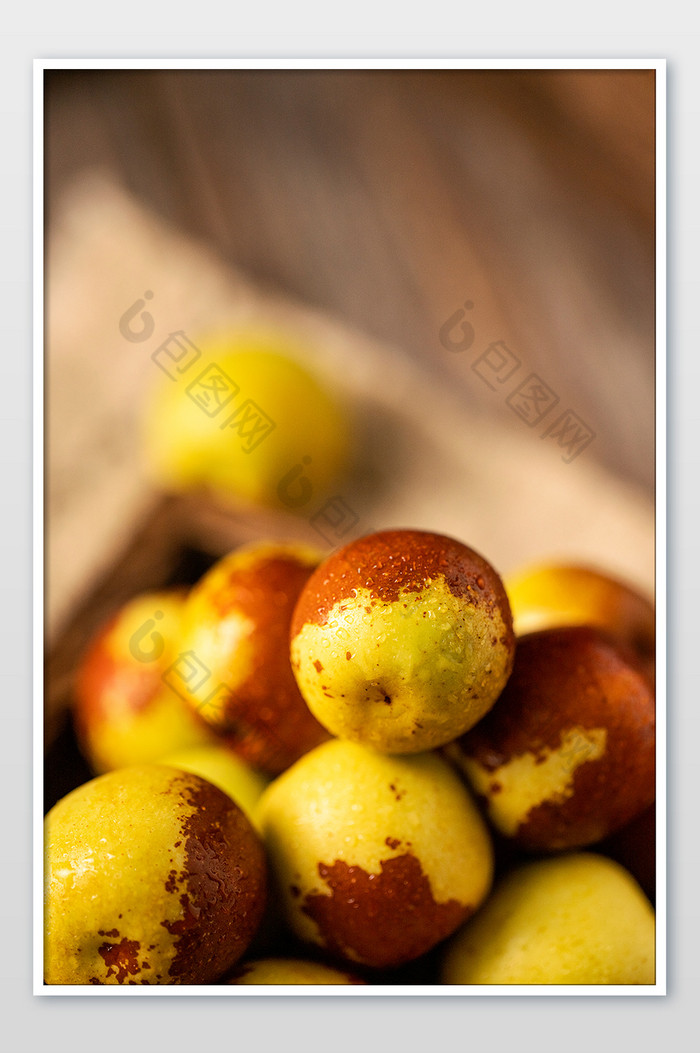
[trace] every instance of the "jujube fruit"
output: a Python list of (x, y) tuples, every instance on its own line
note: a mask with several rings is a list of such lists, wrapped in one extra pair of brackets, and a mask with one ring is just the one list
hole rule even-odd
[(330, 737), (305, 705), (292, 672), (288, 645), (291, 617), (298, 595), (321, 558), (315, 550), (303, 545), (268, 542), (243, 545), (218, 561), (191, 590), (183, 610), (183, 625), (180, 641), (181, 693), (220, 739), (250, 764), (268, 774), (277, 775), (307, 751)]
[(434, 753), (391, 757), (351, 741), (331, 740), (305, 755), (263, 791), (256, 814), (272, 867), (276, 889), (292, 931), (303, 941), (317, 945), (342, 961), (386, 969), (417, 959), (451, 933), (480, 906), (489, 891), (493, 872), (493, 852), (489, 833), (468, 791), (447, 763)]
[(183, 589), (145, 591), (122, 605), (95, 634), (79, 662), (75, 681), (73, 710), (75, 727), (81, 750), (94, 772), (99, 774), (128, 765), (153, 762), (172, 750), (211, 743), (214, 737), (205, 723), (168, 684), (164, 676), (176, 656), (186, 593)]
[(267, 864), (260, 839), (239, 807), (224, 792), (198, 776), (157, 765), (143, 765), (106, 773), (77, 788), (57, 803), (45, 818), (45, 980), (46, 984), (138, 985), (205, 984), (215, 982), (245, 953), (261, 921), (266, 900)]
[(415, 753), (438, 747), (466, 731), (487, 713), (504, 687), (512, 668), (514, 641), (509, 604), (498, 573), (482, 556), (452, 537), (416, 530), (389, 530), (365, 536), (332, 553), (313, 573), (301, 591), (291, 622), (291, 661), (299, 687), (313, 715), (334, 735), (356, 741), (388, 753)]
[(591, 627), (564, 627), (528, 634), (518, 639), (513, 672), (497, 703), (478, 725), (445, 748), (446, 755), (461, 768), (474, 792), (484, 800), (490, 822), (503, 834), (528, 851), (550, 851), (582, 847), (598, 842), (642, 812), (655, 798), (655, 698), (649, 679), (608, 636)]
[(653, 908), (633, 878), (620, 865), (593, 852), (578, 852), (520, 865), (501, 878), (481, 910), (453, 937), (446, 950), (441, 972), (442, 983), (470, 985), (653, 984), (655, 977), (655, 918)]

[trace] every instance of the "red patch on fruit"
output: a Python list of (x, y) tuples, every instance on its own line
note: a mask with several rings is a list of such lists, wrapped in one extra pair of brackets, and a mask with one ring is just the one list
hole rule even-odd
[(122, 984), (129, 975), (135, 975), (139, 973), (140, 969), (138, 958), (138, 954), (140, 947), (139, 941), (129, 940), (125, 937), (118, 944), (104, 943), (98, 948), (98, 952), (104, 960), (107, 967), (107, 976), (116, 975), (117, 983)]
[(605, 634), (594, 628), (581, 626), (543, 630), (519, 638), (511, 677), (489, 714), (445, 751), (459, 766), (466, 757), (474, 761), (489, 772), (528, 752), (541, 764), (552, 751), (561, 751), (562, 739), (575, 728), (606, 730), (605, 752), (590, 759), (575, 745), (561, 755), (563, 763), (570, 756), (571, 795), (558, 802), (543, 802), (530, 810), (513, 837), (520, 846), (531, 851), (561, 850), (594, 844), (635, 818), (655, 799), (655, 701), (652, 686), (643, 671)]
[(174, 957), (168, 969), (174, 983), (210, 983), (217, 979), (242, 956), (261, 921), (265, 902), (267, 877), (265, 856), (260, 840), (242, 811), (223, 791), (199, 778), (194, 786), (187, 775), (182, 777), (182, 795), (194, 811), (183, 820), (184, 867), (177, 877), (177, 887), (183, 889), (179, 899), (182, 910), (180, 918), (162, 921), (161, 925), (176, 938)]
[(367, 590), (374, 601), (394, 603), (406, 592), (418, 594), (434, 580), (443, 580), (452, 594), (469, 602), (493, 617), (498, 612), (508, 627), (512, 628), (510, 607), (500, 576), (482, 556), (459, 541), (440, 534), (407, 529), (382, 531), (356, 540), (335, 552), (312, 574), (302, 590), (293, 615), (291, 633), (294, 638), (305, 624), (325, 625), (334, 606), (355, 597), (359, 589)]
[[(233, 566), (225, 580), (214, 587), (206, 575), (191, 594), (200, 605), (206, 600), (212, 611), (209, 620), (214, 630), (223, 625), (232, 612), (248, 620), (252, 627), (248, 640), (252, 664), (246, 679), (231, 690), (222, 692), (215, 728), (229, 747), (250, 764), (272, 775), (279, 774), (306, 752), (330, 738), (329, 734), (313, 716), (299, 691), (289, 658), (289, 635), (292, 612), (297, 599), (314, 567), (300, 559), (284, 555), (271, 555), (241, 566)], [(205, 666), (229, 660), (235, 662), (235, 654), (219, 653), (210, 658), (205, 653), (200, 656)], [(213, 638), (225, 640), (225, 633), (213, 633)], [(201, 713), (206, 718), (206, 706)]]
[(302, 911), (317, 924), (324, 946), (332, 953), (347, 961), (358, 961), (375, 968), (390, 968), (415, 960), (457, 929), (472, 912), (472, 908), (453, 899), (438, 904), (433, 897), (429, 881), (415, 855), (405, 854), (381, 862), (381, 873), (370, 873), (360, 867), (338, 860), (331, 864), (319, 863), (318, 872), (332, 894), (306, 894)]

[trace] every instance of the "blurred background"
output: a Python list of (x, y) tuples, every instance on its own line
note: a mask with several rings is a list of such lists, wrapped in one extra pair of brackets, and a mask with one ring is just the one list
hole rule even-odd
[(469, 317), (483, 341), (501, 339), (596, 431), (595, 456), (649, 489), (653, 486), (655, 176), (654, 70), (468, 71), (246, 71), (242, 70), (72, 71), (46, 72), (46, 181), (48, 230), (65, 189), (81, 171), (98, 167), (156, 213), (207, 244), (258, 283), (338, 316), (361, 331), (389, 342), (462, 386), (465, 404), (481, 401), (506, 419), (511, 412), (501, 399), (492, 402), (458, 356), (446, 354), (438, 336), (443, 323), (469, 299), (474, 305)]
[[(138, 432), (153, 349), (170, 331), (184, 329), (192, 339), (210, 326), (269, 319), (309, 347), (309, 364), (363, 407), (356, 434), (366, 467), (339, 492), (363, 531), (389, 525), (425, 526), (457, 534), (504, 569), (549, 554), (596, 561), (653, 590), (655, 303), (655, 72), (651, 70), (45, 70), (46, 396), (47, 440), (47, 622), (50, 642), (67, 633), (107, 575), (135, 566), (133, 534), (147, 515), (154, 489), (141, 470)], [(165, 569), (143, 574), (181, 524), (172, 506), (137, 546), (143, 557), (128, 587), (161, 585)], [(119, 335), (118, 320), (140, 297), (158, 325), (152, 343), (130, 345)], [(240, 518), (229, 536), (218, 523), (218, 545), (276, 528), (266, 519), (244, 526)]]

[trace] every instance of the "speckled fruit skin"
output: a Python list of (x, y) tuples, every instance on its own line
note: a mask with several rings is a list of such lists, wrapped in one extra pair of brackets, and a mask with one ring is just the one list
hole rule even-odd
[(302, 959), (269, 958), (243, 963), (237, 967), (235, 976), (227, 982), (232, 985), (365, 985), (365, 981), (349, 973), (315, 962)]
[(156, 765), (143, 765), (104, 774), (78, 788), (58, 802), (45, 819), (45, 983), (52, 985), (146, 985), (205, 984), (215, 982), (244, 954), (260, 923), (265, 905), (267, 875), (264, 848), (249, 821), (227, 795), (199, 776)]
[(196, 671), (188, 681), (181, 681), (183, 696), (225, 743), (251, 765), (272, 776), (280, 773), (305, 752), (330, 737), (308, 709), (300, 693), (291, 669), (288, 643), (292, 611), (302, 588), (321, 558), (315, 550), (301, 545), (257, 541), (239, 548), (217, 562), (191, 591), (185, 605), (180, 645), (183, 672)]
[(596, 843), (638, 815), (655, 799), (655, 699), (649, 680), (606, 635), (591, 627), (563, 627), (525, 635), (518, 639), (513, 673), (499, 700), (484, 720), (445, 749), (446, 755), (462, 770), (475, 793), (484, 800), (489, 819), (500, 832), (526, 850), (545, 851), (578, 848)]
[(413, 753), (433, 749), (459, 736), (484, 716), (503, 689), (512, 668), (514, 641), (509, 603), (498, 574), (485, 559), (459, 541), (439, 534), (406, 529), (383, 531), (358, 539), (334, 553), (314, 572), (302, 591), (292, 619), (290, 652), (294, 674), (310, 710), (333, 735), (360, 742), (389, 753)]
[(74, 689), (74, 722), (81, 750), (94, 772), (99, 774), (125, 766), (156, 761), (168, 751), (213, 742), (213, 735), (206, 725), (163, 680), (163, 675), (176, 656), (185, 590), (162, 590), (140, 594), (121, 607), (98, 631), (79, 662)]
[(263, 791), (269, 783), (269, 778), (254, 769), (228, 747), (217, 744), (185, 749), (168, 754), (161, 759), (159, 763), (194, 773), (211, 782), (229, 795), (242, 809), (248, 818), (253, 822), (257, 803)]
[(521, 865), (500, 880), (480, 912), (459, 931), (447, 947), (441, 977), (443, 984), (486, 985), (553, 985), (557, 984), (624, 985), (653, 985), (655, 978), (655, 921), (653, 909), (634, 879), (617, 863), (591, 852), (580, 852)]
[(301, 940), (321, 947), (341, 961), (388, 969), (416, 959), (450, 934), (481, 905), (490, 888), (493, 872), (493, 849), (489, 833), (469, 793), (447, 763), (434, 753), (391, 757), (350, 741), (332, 740), (307, 754), (268, 787), (259, 801), (258, 816), (279, 896), (291, 928)]
[(632, 651), (642, 667), (653, 679), (655, 662), (655, 611), (652, 601), (632, 586), (595, 567), (564, 564), (545, 564), (523, 568), (504, 580), (512, 611), (514, 628), (517, 636), (547, 628), (569, 625), (591, 625), (603, 630)]

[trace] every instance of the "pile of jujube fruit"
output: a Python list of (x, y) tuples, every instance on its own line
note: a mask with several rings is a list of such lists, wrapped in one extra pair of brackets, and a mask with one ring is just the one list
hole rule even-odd
[(505, 581), (484, 557), (454, 537), (398, 528), (366, 535), (325, 556), (306, 546), (269, 541), (243, 545), (218, 561), (189, 590), (169, 589), (137, 595), (96, 631), (75, 675), (73, 722), (82, 753), (95, 775), (56, 803), (46, 817), (45, 983), (52, 985), (408, 985), (653, 985), (655, 976), (655, 620), (653, 604), (635, 588), (596, 568), (553, 565), (525, 569)]

